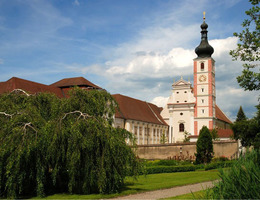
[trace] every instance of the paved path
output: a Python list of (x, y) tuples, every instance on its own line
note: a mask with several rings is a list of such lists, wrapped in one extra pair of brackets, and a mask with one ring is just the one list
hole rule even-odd
[(185, 194), (202, 190), (208, 188), (213, 187), (213, 182), (211, 181), (207, 182), (205, 182), (194, 184), (182, 186), (175, 187), (167, 189), (164, 189), (152, 191), (141, 193), (125, 196), (123, 196), (115, 198), (113, 199), (152, 199), (156, 199), (172, 197), (181, 195)]

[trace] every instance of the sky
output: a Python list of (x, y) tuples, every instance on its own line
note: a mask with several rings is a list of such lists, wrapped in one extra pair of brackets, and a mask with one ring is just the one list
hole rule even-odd
[(190, 79), (193, 84), (193, 59), (197, 57), (194, 51), (200, 42), (200, 26), (203, 21), (203, 11), (206, 11), (206, 22), (208, 26), (208, 37), (210, 45), (214, 48), (213, 58), (216, 62), (216, 82), (217, 104), (231, 120), (235, 119), (240, 105), (242, 106), (247, 117), (252, 117), (256, 111), (254, 106), (258, 104), (258, 93), (245, 91), (239, 87), (236, 78), (242, 71), (242, 61), (232, 61), (229, 51), (236, 48), (237, 38), (233, 36), (233, 32), (238, 32), (242, 30), (241, 24), (246, 17), (245, 11), (249, 9), (252, 5), (246, 0), (140, 0), (0, 0), (0, 81), (6, 81), (12, 77), (17, 77), (49, 85), (61, 79), (81, 76), (105, 89), (112, 94), (120, 94), (150, 102), (163, 107), (171, 93), (171, 86), (174, 80), (179, 80), (182, 75), (185, 80)]

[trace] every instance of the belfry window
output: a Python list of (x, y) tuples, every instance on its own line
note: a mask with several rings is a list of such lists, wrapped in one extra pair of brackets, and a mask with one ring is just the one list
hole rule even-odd
[(204, 63), (201, 63), (200, 67), (202, 72), (203, 70), (204, 72)]
[(184, 132), (184, 125), (185, 124), (181, 123), (179, 125), (179, 132)]

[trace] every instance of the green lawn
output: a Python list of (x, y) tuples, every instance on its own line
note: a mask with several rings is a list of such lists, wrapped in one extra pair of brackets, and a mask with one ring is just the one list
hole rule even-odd
[(144, 175), (140, 176), (136, 181), (131, 178), (126, 178), (126, 186), (120, 192), (116, 194), (106, 195), (95, 194), (89, 195), (77, 195), (61, 194), (57, 194), (46, 197), (46, 199), (95, 199), (108, 198), (138, 193), (148, 191), (179, 186), (196, 183), (218, 179), (218, 170), (211, 170), (207, 171), (203, 171), (185, 172), (174, 173), (154, 174), (148, 175), (144, 176)]

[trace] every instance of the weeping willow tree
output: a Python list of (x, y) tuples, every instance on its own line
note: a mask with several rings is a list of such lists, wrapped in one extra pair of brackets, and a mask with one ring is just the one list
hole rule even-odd
[(81, 194), (98, 193), (111, 193), (116, 192), (123, 186), (125, 176), (129, 174), (137, 175), (140, 165), (132, 149), (125, 144), (126, 139), (132, 139), (132, 134), (122, 129), (117, 129), (112, 126), (114, 113), (117, 106), (111, 95), (104, 91), (85, 91), (75, 87), (70, 94), (70, 98), (64, 99), (59, 99), (54, 95), (41, 93), (36, 95), (28, 95), (13, 93), (0, 96), (0, 196), (3, 197), (13, 198), (31, 196), (43, 196), (54, 193), (61, 192), (65, 192)]

